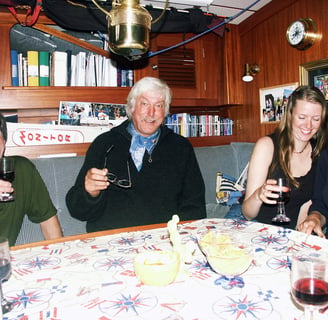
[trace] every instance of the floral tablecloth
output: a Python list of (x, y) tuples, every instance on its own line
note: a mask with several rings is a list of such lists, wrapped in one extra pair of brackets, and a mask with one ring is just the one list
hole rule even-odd
[(3, 284), (4, 294), (7, 300), (14, 302), (15, 306), (11, 312), (4, 315), (4, 319), (103, 320), (116, 319), (174, 320), (249, 319), (297, 319), (303, 311), (293, 303), (289, 289), (290, 257), (293, 252), (306, 248), (312, 248), (316, 250), (327, 250), (328, 240), (323, 239), (287, 229), (253, 222), (223, 219), (205, 219), (178, 226), (182, 241), (196, 240), (198, 234), (210, 229), (231, 230), (253, 245), (255, 253), (253, 263), (246, 273), (231, 280), (217, 274), (211, 270), (204, 256), (197, 247), (192, 263), (185, 266), (188, 276), (177, 280), (168, 286), (160, 287), (147, 286), (140, 283), (134, 274), (133, 261), (135, 254), (141, 251), (172, 249), (166, 228), (117, 234), (60, 243), (12, 251), (12, 274), (9, 280)]

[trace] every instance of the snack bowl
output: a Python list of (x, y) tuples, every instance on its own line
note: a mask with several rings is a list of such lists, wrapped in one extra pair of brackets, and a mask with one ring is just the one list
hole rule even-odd
[(200, 235), (198, 238), (198, 244), (202, 252), (206, 255), (207, 255), (207, 249), (214, 246), (219, 245), (231, 243), (235, 243), (236, 239), (234, 235), (229, 231), (212, 230)]
[(137, 277), (142, 283), (146, 285), (157, 286), (164, 286), (172, 283), (175, 279), (178, 273), (180, 265), (180, 259), (178, 253), (171, 251), (166, 250), (164, 251), (147, 251), (137, 254), (134, 259), (134, 270)]
[(253, 258), (253, 249), (251, 245), (240, 243), (234, 242), (236, 243), (230, 242), (232, 243), (221, 244), (217, 244), (208, 246), (206, 250), (206, 257), (209, 264), (214, 271), (219, 274), (226, 276), (235, 276), (240, 275), (246, 271), (250, 266), (252, 262)]

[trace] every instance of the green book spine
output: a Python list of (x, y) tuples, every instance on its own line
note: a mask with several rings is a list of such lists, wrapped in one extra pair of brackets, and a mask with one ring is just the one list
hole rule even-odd
[(39, 54), (39, 85), (42, 86), (49, 86), (49, 70), (50, 72), (49, 63), (49, 59), (50, 55), (49, 52), (44, 51), (40, 51)]

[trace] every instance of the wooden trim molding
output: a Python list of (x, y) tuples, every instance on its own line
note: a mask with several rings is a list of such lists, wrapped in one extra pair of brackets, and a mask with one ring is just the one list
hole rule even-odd
[[(36, 242), (25, 244), (14, 246), (9, 249), (13, 250), (19, 250), (21, 249), (47, 245), (62, 242), (87, 239), (108, 235), (117, 234), (126, 232), (130, 232), (147, 230), (161, 228), (165, 228), (167, 225), (167, 223), (161, 223), (157, 224), (145, 225), (139, 226), (135, 226), (108, 230), (95, 232), (91, 233), (87, 233), (70, 236), (63, 237), (55, 239)], [(179, 224), (187, 223), (195, 220), (189, 220), (187, 221), (180, 221)]]
[(287, 7), (300, 0), (272, 0), (272, 1), (259, 10), (244, 21), (239, 25), (240, 31), (240, 36), (242, 36), (247, 33), (258, 25), (272, 16), (273, 16)]
[(23, 156), (27, 158), (32, 159), (38, 158), (43, 155), (60, 155), (65, 156), (65, 154), (69, 154), (74, 153), (78, 156), (83, 156), (86, 152), (90, 144), (91, 143), (77, 143), (73, 144), (48, 145), (23, 146), (19, 147), (6, 147), (5, 156), (12, 156), (16, 155)]

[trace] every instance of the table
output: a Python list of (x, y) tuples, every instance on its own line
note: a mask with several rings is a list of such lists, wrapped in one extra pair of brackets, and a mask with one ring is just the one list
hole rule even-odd
[(10, 319), (97, 320), (123, 319), (144, 320), (175, 320), (250, 319), (297, 319), (302, 312), (293, 302), (289, 292), (290, 254), (308, 247), (317, 250), (327, 250), (328, 240), (284, 228), (247, 221), (223, 219), (206, 219), (179, 224), (179, 232), (183, 241), (196, 240), (198, 234), (210, 229), (226, 229), (233, 230), (254, 246), (255, 252), (253, 264), (240, 278), (230, 281), (213, 272), (208, 265), (204, 256), (197, 247), (192, 263), (186, 266), (188, 277), (177, 280), (168, 286), (160, 287), (145, 286), (138, 281), (133, 271), (133, 256), (143, 250), (157, 250), (172, 249), (166, 227), (143, 230), (113, 234), (99, 233), (82, 235), (69, 238), (37, 243), (37, 246), (22, 246), (12, 249), (12, 274), (9, 280), (3, 284), (4, 294), (7, 299), (15, 303), (15, 308), (3, 318)]

